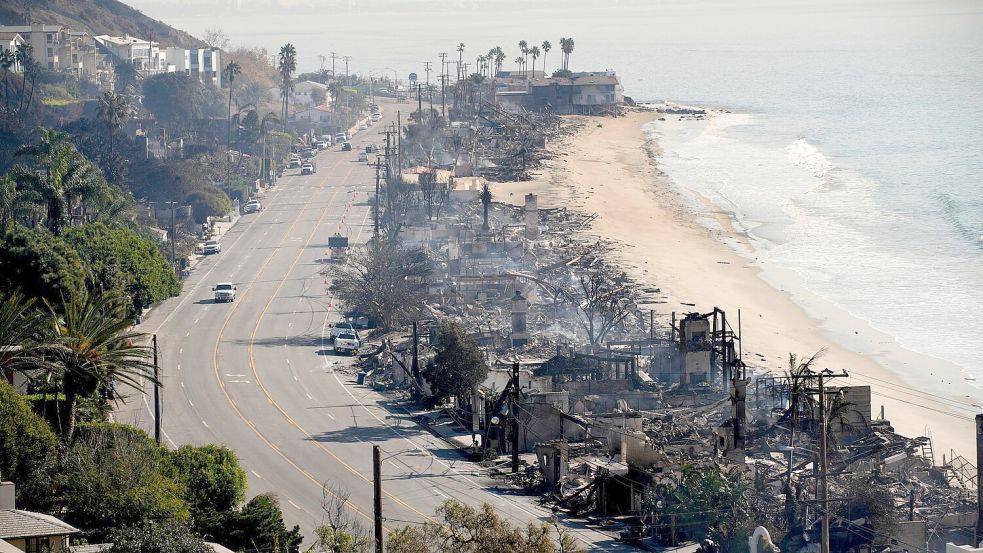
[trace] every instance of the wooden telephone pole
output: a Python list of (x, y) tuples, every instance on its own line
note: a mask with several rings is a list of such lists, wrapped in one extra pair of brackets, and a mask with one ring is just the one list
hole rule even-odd
[(512, 473), (519, 473), (519, 423), (517, 411), (520, 397), (519, 392), (519, 364), (516, 360), (512, 367), (512, 379), (511, 402), (509, 412), (511, 420), (511, 434), (512, 456), (511, 461), (512, 467)]
[(383, 536), (382, 495), (381, 468), (381, 454), (379, 445), (373, 445), (373, 473), (374, 481), (373, 510), (375, 545), (375, 549), (376, 553), (383, 553), (384, 549)]
[(158, 361), (158, 351), (157, 336), (155, 333), (152, 337), (154, 378), (154, 392), (153, 396), (154, 406), (154, 434), (156, 445), (161, 445), (162, 434), (161, 415), (160, 392), (160, 373)]
[(808, 390), (818, 394), (818, 399), (820, 430), (819, 457), (820, 465), (819, 495), (818, 499), (822, 508), (822, 518), (821, 553), (830, 553), (829, 525), (830, 521), (828, 499), (827, 475), (828, 469), (827, 459), (828, 425), (826, 409), (826, 380), (830, 378), (843, 378), (848, 376), (847, 372), (834, 373), (827, 368), (815, 375), (818, 380), (818, 388)]

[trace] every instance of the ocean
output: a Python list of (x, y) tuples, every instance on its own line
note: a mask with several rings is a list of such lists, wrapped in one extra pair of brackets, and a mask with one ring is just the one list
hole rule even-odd
[[(172, 25), (200, 35), (205, 28), (221, 26), (235, 43), (262, 46), (274, 53), (286, 41), (297, 45), (301, 72), (330, 64), (330, 52), (350, 56), (353, 73), (406, 76), (411, 70), (423, 77), (425, 60), (439, 65), (438, 51), (451, 52), (463, 41), (465, 62), (496, 45), (506, 50), (510, 69), (521, 38), (538, 45), (546, 38), (554, 44), (545, 61), (551, 70), (558, 65), (560, 36), (575, 37), (572, 70), (615, 69), (622, 79), (626, 94), (639, 101), (677, 103), (728, 111), (707, 121), (660, 125), (651, 129), (664, 149), (660, 164), (680, 192), (702, 194), (732, 214), (736, 227), (747, 233), (761, 267), (790, 275), (824, 306), (806, 305), (806, 310), (837, 308), (868, 324), (902, 347), (954, 365), (959, 393), (983, 402), (983, 341), (977, 328), (983, 315), (983, 44), (983, 5), (974, 0), (752, 0), (562, 2), (467, 0), (436, 2), (430, 0), (321, 2), (297, 0), (197, 1), (131, 0), (131, 4)], [(910, 385), (953, 395), (953, 386), (941, 386), (930, 365), (899, 367)]]

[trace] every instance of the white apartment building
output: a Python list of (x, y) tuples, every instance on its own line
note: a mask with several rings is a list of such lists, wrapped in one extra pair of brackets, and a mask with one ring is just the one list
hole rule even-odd
[(137, 71), (148, 73), (164, 72), (168, 70), (167, 63), (157, 43), (143, 39), (131, 36), (127, 34), (122, 37), (117, 37), (105, 35), (96, 36), (95, 40), (118, 60), (131, 63)]
[(182, 72), (202, 82), (210, 83), (220, 88), (222, 81), (222, 73), (224, 69), (221, 62), (221, 50), (212, 48), (196, 49), (187, 49), (172, 47), (166, 49), (164, 56), (170, 71)]
[[(26, 42), (20, 34), (15, 32), (0, 32), (0, 53), (8, 51), (15, 55), (19, 45), (23, 44)], [(15, 58), (14, 64), (10, 70), (19, 73), (23, 71), (20, 62)]]

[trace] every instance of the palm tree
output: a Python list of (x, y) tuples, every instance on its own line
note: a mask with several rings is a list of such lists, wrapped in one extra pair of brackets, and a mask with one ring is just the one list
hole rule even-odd
[(15, 152), (15, 156), (28, 155), (33, 157), (34, 172), (22, 166), (15, 167), (14, 176), (18, 183), (19, 188), (31, 191), (38, 201), (45, 203), (45, 224), (53, 234), (60, 234), (66, 217), (70, 215), (75, 200), (84, 200), (91, 197), (99, 190), (98, 175), (91, 163), (78, 153), (74, 146), (68, 142), (69, 134), (41, 127), (41, 141), (38, 145), (22, 147)]
[(114, 155), (114, 136), (122, 129), (130, 115), (130, 107), (125, 98), (121, 95), (108, 90), (100, 97), (98, 111), (97, 115), (99, 119), (107, 129), (109, 137), (109, 150), (110, 156)]
[(139, 344), (144, 342), (145, 335), (130, 330), (132, 322), (126, 315), (126, 301), (117, 294), (99, 295), (84, 293), (63, 305), (64, 314), (59, 316), (49, 305), (54, 322), (55, 343), (51, 349), (52, 360), (61, 378), (67, 409), (67, 420), (62, 436), (66, 443), (70, 443), (75, 432), (78, 398), (112, 387), (118, 382), (142, 391), (142, 379), (154, 381), (153, 366), (150, 361), (151, 353), (147, 346)]
[(480, 197), (483, 208), (483, 221), (482, 230), (489, 231), (488, 214), (489, 206), (493, 197), (488, 183), (484, 183)]
[(562, 66), (564, 70), (569, 70), (569, 57), (574, 49), (574, 38), (561, 38), (561, 50), (563, 53), (563, 62)]
[(541, 44), (542, 48), (544, 64), (543, 63), (544, 77), (546, 72), (546, 56), (552, 47), (551, 43), (547, 40), (543, 40), (545, 41)]
[(824, 354), (826, 350), (820, 349), (807, 360), (800, 362), (796, 354), (789, 353), (788, 368), (785, 374), (789, 387), (790, 404), (781, 418), (789, 421), (790, 436), (789, 441), (789, 463), (785, 482), (786, 504), (786, 517), (790, 522), (794, 515), (792, 511), (794, 504), (791, 482), (792, 476), (792, 457), (794, 453), (795, 434), (799, 421), (800, 412), (807, 406), (811, 412), (811, 397), (806, 393), (808, 384), (813, 374), (812, 367), (813, 363)]
[(459, 54), (459, 60), (457, 68), (458, 77), (456, 79), (460, 81), (462, 79), (461, 72), (462, 65), (463, 59), (463, 53), (466, 45), (462, 42), (457, 45), (457, 51)]
[[(519, 49), (521, 54), (524, 59), (528, 57), (528, 44), (526, 40), (521, 40), (518, 44)], [(521, 65), (524, 67), (526, 65), (525, 60)]]
[(529, 52), (533, 59), (532, 76), (535, 77), (535, 73), (536, 61), (540, 55), (540, 50), (538, 46), (533, 46)]
[[(237, 75), (241, 73), (241, 67), (236, 61), (232, 61), (226, 66), (225, 71), (226, 77), (228, 81), (229, 90), (228, 113), (227, 136), (227, 151), (226, 156), (227, 162), (227, 173), (226, 186), (228, 190), (231, 185), (231, 162), (228, 158), (231, 152), (232, 126), (232, 113), (231, 111), (233, 96), (234, 81)], [(242, 158), (240, 149), (240, 160)]]
[(519, 67), (519, 71), (521, 72), (523, 67), (523, 60), (522, 56), (518, 56), (514, 61), (517, 65)]
[(37, 335), (38, 331), (42, 326), (42, 315), (34, 309), (35, 298), (28, 298), (19, 292), (14, 292), (0, 304), (0, 375), (5, 371), (23, 371), (43, 367), (43, 355), (40, 350)]
[(26, 88), (29, 72), (33, 67), (33, 46), (29, 43), (24, 43), (16, 46), (15, 58), (15, 62), (19, 64), (22, 68), (23, 74), (18, 110), (19, 114), (23, 112), (23, 103), (26, 96)]
[(494, 60), (495, 58), (496, 73), (500, 72), (503, 63), (507, 57), (501, 47), (495, 47), (495, 55)]
[(291, 44), (287, 42), (280, 50), (278, 59), (279, 63), (278, 69), (281, 77), (281, 89), (282, 103), (281, 120), (285, 126), (288, 120), (289, 102), (289, 98), (293, 88), (291, 77), (297, 66), (296, 55), (296, 48)]
[(4, 118), (9, 117), (10, 106), (9, 103), (9, 76), (10, 70), (16, 62), (16, 55), (10, 50), (5, 49), (0, 54), (0, 67), (3, 71), (5, 105)]

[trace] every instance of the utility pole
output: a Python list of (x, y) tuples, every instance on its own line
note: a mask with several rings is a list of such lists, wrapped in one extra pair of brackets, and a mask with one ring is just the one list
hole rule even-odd
[(820, 432), (819, 454), (820, 460), (819, 500), (822, 507), (822, 524), (821, 547), (820, 553), (830, 553), (829, 528), (830, 519), (828, 505), (827, 466), (827, 440), (828, 426), (826, 418), (825, 386), (827, 378), (841, 378), (849, 376), (844, 371), (838, 375), (827, 369), (818, 373), (818, 390), (812, 390), (818, 392)]
[(401, 113), (399, 110), (397, 113), (396, 146), (396, 178), (399, 179), (401, 178), (401, 134), (402, 129), (401, 124)]
[(418, 111), (419, 121), (422, 123), (423, 118), (422, 113), (422, 84), (418, 84)]
[(509, 412), (511, 420), (512, 446), (512, 473), (519, 473), (519, 424), (517, 412), (520, 395), (519, 394), (519, 362), (515, 361), (512, 367), (512, 379), (511, 402)]
[(332, 63), (332, 79), (336, 79), (337, 76), (335, 71), (335, 67), (336, 53), (334, 52), (330, 52)]
[(343, 56), (342, 60), (343, 59), (345, 63), (345, 82), (346, 86), (350, 86), (349, 63), (351, 56)]
[(374, 520), (375, 548), (376, 553), (383, 553), (384, 549), (383, 538), (382, 496), (381, 467), (381, 454), (379, 445), (373, 445), (373, 460), (374, 494), (373, 500)]
[(430, 84), (430, 74), (432, 66), (432, 62), (428, 61), (424, 61), (424, 67), (426, 74), (426, 88), (427, 88), (430, 101), (430, 111), (428, 114), (428, 120), (432, 110), (432, 94)]
[(379, 230), (379, 204), (380, 182), (381, 159), (377, 154), (377, 159), (375, 165), (375, 188), (374, 207), (373, 238), (378, 238)]
[(419, 344), (418, 325), (418, 321), (413, 321), (412, 325), (413, 355), (411, 369), (414, 379), (418, 378), (419, 370), (418, 345)]
[(153, 398), (154, 402), (154, 431), (155, 441), (158, 446), (161, 445), (161, 420), (160, 397), (159, 389), (160, 387), (160, 374), (158, 360), (158, 351), (157, 336), (155, 333), (152, 338), (154, 377), (154, 394)]
[(440, 52), (439, 55), (441, 59), (441, 97), (442, 117), (446, 120), (446, 105), (445, 95), (446, 71), (446, 58), (448, 54), (447, 52)]

